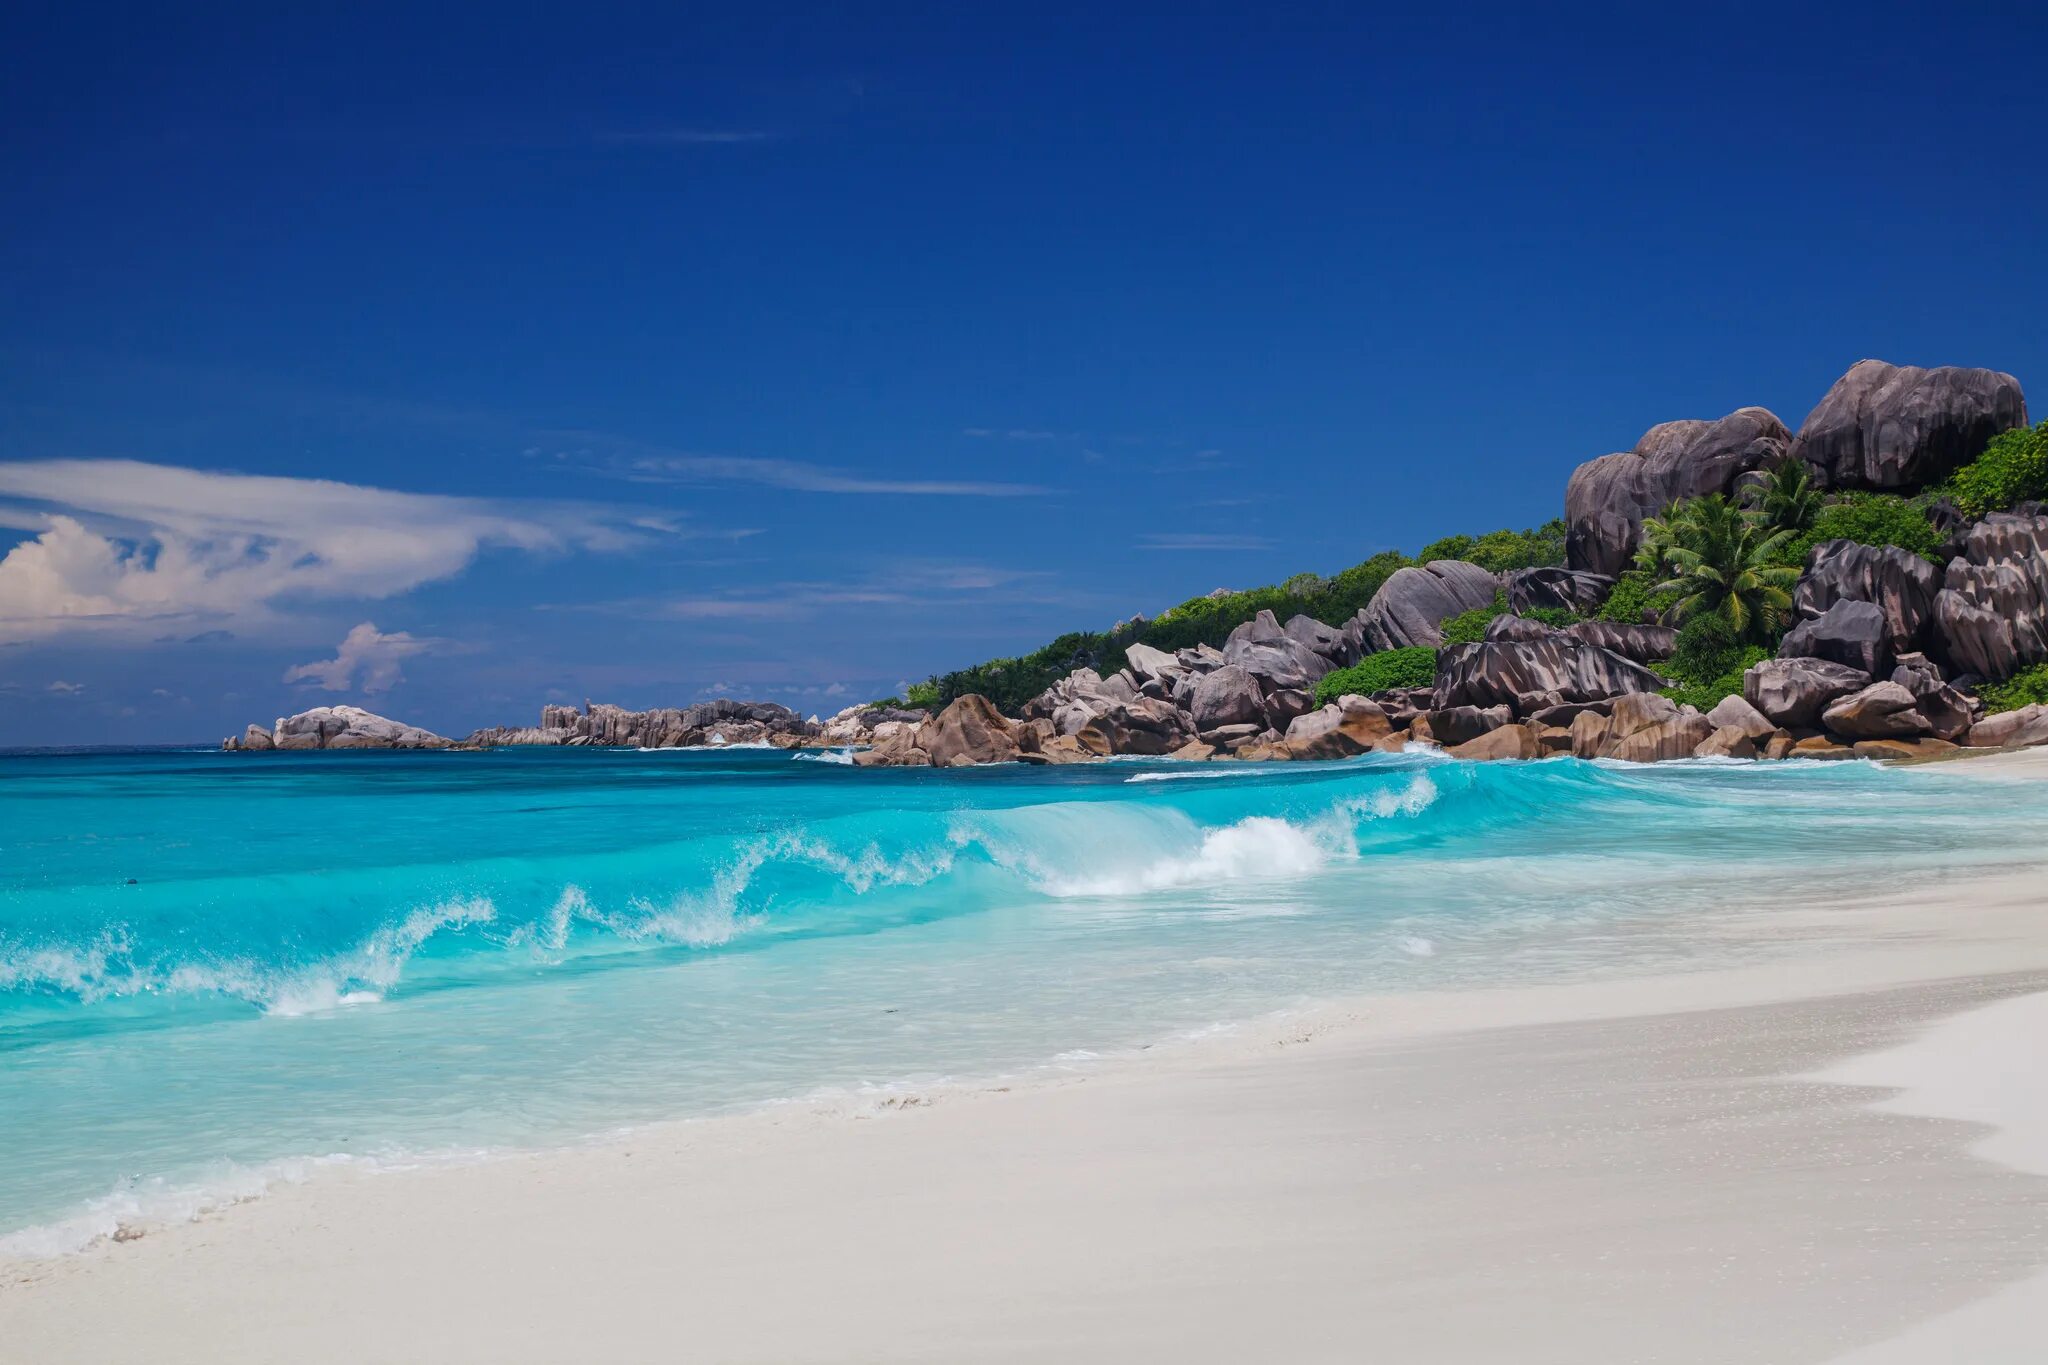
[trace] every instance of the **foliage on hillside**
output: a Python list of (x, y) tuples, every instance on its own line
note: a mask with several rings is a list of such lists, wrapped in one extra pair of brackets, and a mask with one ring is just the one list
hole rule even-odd
[[(1336, 627), (1357, 614), (1396, 570), (1417, 562), (1396, 551), (1385, 551), (1329, 577), (1306, 572), (1277, 585), (1192, 598), (1123, 632), (1072, 632), (1025, 656), (992, 660), (933, 678), (911, 690), (911, 704), (942, 705), (970, 691), (987, 696), (1003, 713), (1015, 715), (1023, 704), (1078, 667), (1092, 667), (1105, 676), (1123, 667), (1129, 645), (1139, 643), (1170, 652), (1199, 645), (1220, 647), (1233, 629), (1268, 609), (1282, 622), (1301, 614)], [(1501, 530), (1477, 537), (1451, 537), (1425, 548), (1426, 558), (1454, 558), (1440, 549), (1448, 544), (1468, 548), (1478, 562), (1495, 571), (1559, 564), (1564, 561), (1564, 525), (1560, 519), (1523, 531)]]
[(2048, 419), (2030, 428), (2015, 428), (1993, 439), (1982, 455), (1953, 474), (1944, 492), (1969, 518), (1977, 519), (1991, 512), (2009, 509), (2021, 501), (2048, 499)]
[(1671, 684), (1660, 692), (1673, 700), (1706, 712), (1728, 696), (1741, 693), (1745, 670), (1771, 655), (1768, 646), (1742, 643), (1724, 616), (1713, 613), (1699, 614), (1681, 628), (1673, 656), (1656, 669)]
[(2018, 709), (2031, 704), (2048, 704), (2048, 664), (2041, 664), (2022, 670), (2004, 683), (1980, 685), (1976, 694), (1984, 701), (1988, 713), (1994, 714)]
[(1437, 651), (1426, 647), (1410, 647), (1375, 653), (1367, 656), (1356, 665), (1326, 674), (1317, 684), (1314, 700), (1319, 707), (1348, 694), (1369, 695), (1395, 688), (1425, 687), (1434, 684)]
[(1938, 551), (1943, 538), (1927, 517), (1922, 499), (1909, 499), (1892, 494), (1854, 491), (1835, 494), (1817, 514), (1808, 530), (1786, 542), (1778, 561), (1793, 568), (1802, 567), (1811, 548), (1831, 540), (1845, 539), (1869, 546), (1902, 548), (1939, 564)]

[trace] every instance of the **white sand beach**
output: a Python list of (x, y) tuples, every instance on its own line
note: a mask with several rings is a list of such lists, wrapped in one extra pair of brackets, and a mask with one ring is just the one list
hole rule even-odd
[[(648, 1128), (596, 1147), (409, 1172), (337, 1171), (201, 1218), (70, 1256), (0, 1265), (0, 1358), (10, 1362), (1038, 1361), (1827, 1362), (2033, 1361), (2048, 1302), (2048, 971), (2048, 884), (2010, 871), (1879, 904), (1791, 903), (1755, 922), (1781, 949), (1740, 970), (1362, 1000), (1041, 1084), (934, 1091), (877, 1105), (786, 1105), (759, 1115)], [(2048, 751), (1961, 763), (1988, 779), (2048, 777)]]

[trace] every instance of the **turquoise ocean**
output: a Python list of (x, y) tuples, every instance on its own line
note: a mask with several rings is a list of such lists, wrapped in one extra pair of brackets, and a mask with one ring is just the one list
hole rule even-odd
[(836, 753), (513, 749), (471, 754), (228, 754), (192, 751), (0, 755), (0, 1255), (76, 1247), (130, 1215), (173, 1216), (339, 1160), (411, 1162), (575, 1142), (648, 1121), (729, 1113), (779, 1101), (1062, 1069), (1332, 998), (1721, 964), (1768, 948), (1725, 927), (1798, 891), (1849, 900), (1995, 865), (2048, 868), (2048, 788), (1861, 764), (1466, 764), (1423, 753), (1294, 766), (1111, 762), (1058, 769), (856, 770)]

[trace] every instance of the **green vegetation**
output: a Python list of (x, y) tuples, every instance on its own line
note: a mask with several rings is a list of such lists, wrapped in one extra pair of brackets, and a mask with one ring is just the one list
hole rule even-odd
[(1435, 679), (1436, 651), (1425, 647), (1410, 647), (1370, 654), (1354, 666), (1329, 673), (1317, 683), (1315, 703), (1321, 707), (1345, 694), (1369, 695), (1390, 689), (1429, 686)]
[(1943, 538), (1928, 519), (1921, 502), (1889, 494), (1854, 491), (1840, 494), (1818, 512), (1806, 533), (1785, 541), (1776, 560), (1792, 568), (1801, 567), (1813, 546), (1832, 540), (1845, 539), (1869, 546), (1902, 548), (1936, 562)]
[(911, 709), (932, 709), (939, 704), (938, 689), (934, 683), (928, 681), (910, 685), (906, 691), (903, 704)]
[(1728, 621), (1721, 615), (1710, 613), (1696, 616), (1680, 629), (1673, 657), (1657, 669), (1671, 684), (1660, 693), (1683, 705), (1691, 705), (1705, 712), (1728, 696), (1741, 693), (1744, 671), (1771, 655), (1768, 646), (1742, 643)]
[(1800, 533), (1811, 528), (1824, 505), (1824, 499), (1812, 482), (1808, 467), (1803, 461), (1787, 459), (1768, 475), (1765, 482), (1752, 491), (1751, 501), (1761, 516), (1764, 524), (1773, 530)]
[(1975, 520), (1990, 512), (2008, 509), (2021, 501), (2048, 498), (2048, 419), (2031, 428), (2015, 428), (1993, 439), (1981, 456), (1955, 473), (1943, 491), (1966, 515)]
[[(1487, 626), (1499, 616), (1511, 614), (1505, 595), (1501, 594), (1487, 607), (1475, 609), (1450, 618), (1441, 624), (1444, 645), (1475, 643), (1483, 640)], [(1519, 615), (1556, 628), (1562, 628), (1580, 619), (1577, 614), (1567, 610), (1552, 608), (1532, 608)]]
[(1416, 561), (1423, 564), (1440, 559), (1466, 560), (1492, 572), (1501, 573), (1523, 568), (1552, 566), (1564, 563), (1566, 528), (1561, 518), (1524, 531), (1498, 530), (1476, 538), (1462, 534), (1446, 537), (1425, 546)]
[(1630, 569), (1620, 576), (1615, 587), (1597, 614), (1597, 619), (1632, 625), (1643, 624), (1646, 611), (1660, 621), (1677, 599), (1676, 592), (1660, 589), (1658, 585), (1661, 574), (1644, 569)]
[(1782, 557), (1790, 532), (1769, 530), (1759, 518), (1718, 495), (1693, 499), (1667, 512), (1666, 518), (1647, 521), (1639, 566), (1648, 569), (1661, 564), (1671, 577), (1657, 588), (1678, 594), (1670, 614), (1682, 624), (1705, 614), (1725, 620), (1734, 640), (1761, 642), (1774, 638), (1790, 606), (1799, 571), (1782, 563)]
[(2018, 709), (2031, 704), (2041, 703), (2048, 704), (2048, 664), (2039, 664), (2023, 670), (2004, 683), (1981, 685), (1976, 693), (1984, 702), (1989, 713), (1994, 714)]

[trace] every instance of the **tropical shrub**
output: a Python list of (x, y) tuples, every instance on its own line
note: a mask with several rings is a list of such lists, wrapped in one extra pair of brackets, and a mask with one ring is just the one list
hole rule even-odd
[(1597, 613), (1597, 619), (1626, 624), (1642, 624), (1646, 609), (1660, 621), (1675, 602), (1678, 594), (1658, 587), (1661, 574), (1642, 569), (1630, 569), (1619, 576), (1615, 587)]
[(2048, 419), (2030, 428), (2016, 428), (1995, 437), (1976, 460), (1956, 471), (1943, 492), (1972, 520), (2030, 499), (2048, 498)]
[(910, 685), (906, 690), (902, 704), (911, 709), (935, 709), (940, 703), (939, 689), (935, 681), (927, 681)]
[(1656, 669), (1671, 685), (1659, 691), (1673, 700), (1706, 711), (1727, 697), (1741, 692), (1745, 670), (1771, 655), (1768, 647), (1743, 643), (1725, 617), (1713, 613), (1697, 615), (1680, 629), (1673, 656)]
[(1410, 647), (1370, 654), (1355, 665), (1326, 674), (1317, 684), (1315, 698), (1317, 705), (1325, 705), (1343, 695), (1352, 694), (1367, 695), (1391, 689), (1429, 686), (1435, 682), (1436, 651), (1425, 647)]
[(1976, 693), (1985, 703), (1987, 712), (1994, 714), (2018, 709), (2031, 704), (2048, 704), (2048, 664), (2040, 664), (2021, 671), (2004, 683), (1980, 685)]
[(1816, 545), (1832, 540), (1845, 539), (1869, 546), (1902, 548), (1939, 563), (1938, 551), (1943, 539), (1918, 503), (1896, 495), (1858, 491), (1840, 494), (1817, 513), (1809, 530), (1783, 543), (1777, 561), (1795, 568), (1803, 565), (1809, 551)]

